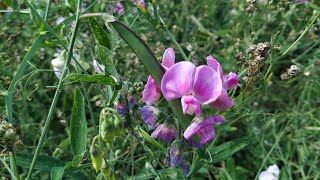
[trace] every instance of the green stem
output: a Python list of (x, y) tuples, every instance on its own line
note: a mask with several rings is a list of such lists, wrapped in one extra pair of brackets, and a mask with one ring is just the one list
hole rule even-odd
[(6, 168), (10, 174), (13, 179), (16, 180), (17, 180), (17, 176), (16, 178), (15, 174), (9, 166), (4, 159), (0, 158), (0, 160), (2, 163)]
[(51, 0), (49, 0), (47, 6), (46, 5), (46, 10), (44, 18), (45, 22), (47, 19), (48, 15), (51, 3)]
[(320, 12), (318, 12), (315, 17), (308, 26), (307, 26), (303, 32), (293, 44), (283, 53), (282, 54), (278, 59), (279, 59), (285, 56), (293, 47), (297, 45), (297, 44), (302, 38), (311, 28), (313, 26), (320, 15)]
[(47, 133), (48, 132), (51, 120), (60, 95), (62, 91), (63, 85), (63, 79), (66, 77), (69, 64), (70, 64), (74, 46), (77, 32), (79, 19), (81, 12), (81, 8), (82, 0), (79, 0), (78, 3), (77, 7), (77, 11), (75, 23), (75, 27), (72, 34), (70, 45), (68, 49), (68, 55), (67, 60), (64, 66), (62, 77), (58, 83), (58, 87), (56, 91), (47, 117), (45, 123), (41, 136), (34, 155), (28, 174), (26, 179), (28, 180), (31, 178), (32, 172), (36, 162), (37, 158), (39, 155)]
[(167, 34), (173, 43), (175, 44), (179, 51), (185, 61), (190, 61), (184, 52), (179, 43), (178, 43), (173, 35), (167, 27), (168, 26), (164, 26), (164, 29)]

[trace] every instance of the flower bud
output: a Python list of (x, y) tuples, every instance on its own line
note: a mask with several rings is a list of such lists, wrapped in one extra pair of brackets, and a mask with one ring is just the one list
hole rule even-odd
[(170, 149), (170, 164), (172, 167), (176, 167), (182, 162), (184, 151), (183, 153), (182, 141), (180, 140), (176, 140), (171, 144)]
[(92, 144), (90, 148), (90, 152), (91, 156), (92, 164), (96, 172), (98, 172), (102, 166), (103, 158), (103, 156), (101, 150), (99, 146), (95, 144)]
[(165, 123), (161, 124), (160, 124), (151, 135), (151, 137), (156, 139), (160, 139), (164, 141), (169, 142), (173, 141), (176, 137), (177, 135), (177, 131), (174, 127), (170, 125), (166, 125)]
[(147, 106), (144, 106), (140, 108), (139, 108), (141, 112), (142, 117), (144, 122), (149, 125), (153, 128), (157, 127), (156, 126), (156, 122), (157, 118), (160, 114), (159, 110), (156, 109), (158, 108), (154, 108), (156, 107), (145, 105)]

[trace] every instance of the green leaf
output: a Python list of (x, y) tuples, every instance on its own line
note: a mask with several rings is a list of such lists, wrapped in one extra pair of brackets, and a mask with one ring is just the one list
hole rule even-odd
[[(63, 167), (65, 166), (65, 162), (54, 158), (50, 156), (45, 155), (41, 155), (37, 157), (37, 162), (35, 165), (34, 169), (38, 169), (37, 170), (50, 172), (51, 171), (53, 167)], [(28, 154), (18, 153), (16, 158), (17, 162), (17, 166), (18, 165), (24, 168), (29, 168), (33, 158), (33, 154)]]
[(72, 166), (74, 167), (78, 167), (81, 162), (83, 158), (83, 155), (78, 155), (74, 156), (74, 157), (72, 161)]
[(80, 155), (84, 153), (86, 148), (87, 136), (87, 126), (85, 114), (85, 108), (84, 99), (82, 94), (78, 87), (75, 91), (73, 106), (70, 124), (70, 140), (71, 150), (74, 155)]
[(63, 178), (64, 170), (66, 168), (62, 167), (53, 167), (51, 171), (51, 180), (61, 180)]
[(67, 80), (74, 81), (78, 81), (94, 83), (101, 83), (112, 86), (116, 86), (117, 84), (114, 78), (108, 75), (99, 75), (101, 74), (93, 75), (89, 75), (75, 74), (71, 74), (66, 77)]
[(100, 58), (105, 67), (105, 71), (109, 74), (113, 75), (114, 77), (118, 77), (118, 74), (113, 61), (113, 55), (112, 51), (111, 51), (108, 49), (102, 46), (101, 45), (98, 49), (99, 58)]
[(144, 65), (148, 71), (153, 77), (160, 88), (161, 86), (161, 80), (164, 73), (164, 71), (161, 66), (157, 60), (155, 56), (147, 45), (139, 36), (123, 23), (119, 21), (118, 21), (111, 22), (112, 25), (119, 34), (121, 38), (125, 41), (134, 52)]
[(250, 138), (240, 138), (235, 140), (234, 140), (224, 143), (223, 144), (216, 147), (210, 147), (208, 150), (212, 158), (212, 163), (220, 162), (227, 159), (233, 155), (235, 153), (239, 151), (245, 147), (250, 144)]
[[(94, 18), (89, 18), (89, 20), (90, 26), (93, 32), (94, 33), (97, 40), (100, 45), (105, 47), (109, 49), (110, 51), (112, 48), (110, 40), (110, 37), (108, 35), (102, 28)], [(110, 34), (109, 31), (108, 33)]]
[(12, 7), (14, 9), (18, 9), (20, 5), (19, 1), (17, 0), (4, 0), (3, 2), (8, 6)]
[(140, 133), (147, 141), (148, 141), (155, 146), (159, 148), (164, 151), (166, 151), (166, 148), (165, 148), (154, 139), (146, 132), (142, 129), (140, 128), (139, 127)]
[[(45, 25), (36, 14), (36, 12), (32, 11), (30, 7), (29, 9), (31, 10), (29, 10), (31, 18), (34, 24), (39, 31), (40, 32), (44, 31), (45, 29)], [(39, 15), (44, 14), (44, 12), (42, 11), (36, 10)], [(32, 2), (31, 5), (35, 6)]]

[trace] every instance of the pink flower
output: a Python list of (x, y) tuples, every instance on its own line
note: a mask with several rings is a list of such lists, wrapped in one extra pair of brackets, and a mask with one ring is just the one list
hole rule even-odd
[(224, 122), (224, 118), (221, 116), (212, 116), (214, 117), (207, 118), (202, 121), (201, 119), (197, 118), (195, 119), (191, 125), (189, 125), (183, 135), (186, 140), (187, 140), (188, 144), (194, 147), (200, 148), (201, 147), (205, 144), (212, 141), (215, 135), (215, 131), (213, 127), (213, 124), (220, 124)]
[(197, 117), (201, 115), (200, 108), (200, 104), (209, 104), (217, 100), (223, 88), (222, 80), (218, 71), (208, 66), (204, 65), (197, 67), (190, 62), (182, 61), (184, 62), (179, 62), (173, 65), (167, 70), (162, 79), (161, 88), (163, 95), (167, 100), (171, 100), (181, 98), (181, 102), (183, 109), (183, 113), (186, 114), (186, 113), (191, 114), (192, 112), (196, 113)]
[(142, 93), (142, 102), (144, 102), (148, 105), (152, 105), (154, 103), (158, 101), (161, 95), (161, 94), (160, 90), (158, 86), (152, 77), (153, 76), (149, 76), (148, 79), (147, 84), (146, 84)]
[(238, 77), (236, 73), (230, 72), (228, 75), (224, 76), (223, 73), (222, 69), (220, 65), (212, 56), (208, 56), (207, 59), (207, 64), (213, 69), (219, 72), (221, 80), (222, 80), (223, 84), (223, 88), (219, 96), (215, 101), (210, 103), (209, 106), (210, 106), (215, 109), (222, 111), (225, 111), (229, 109), (233, 106), (234, 102), (232, 98), (228, 96), (227, 91), (228, 90), (233, 88), (237, 85), (238, 81)]
[[(148, 79), (147, 84), (146, 84), (142, 93), (142, 102), (144, 102), (148, 105), (151, 105), (159, 100), (161, 93), (160, 89), (152, 77), (153, 76), (149, 76)], [(166, 70), (172, 66), (174, 64), (175, 60), (175, 54), (173, 48), (169, 48), (165, 50), (162, 61), (161, 66)]]

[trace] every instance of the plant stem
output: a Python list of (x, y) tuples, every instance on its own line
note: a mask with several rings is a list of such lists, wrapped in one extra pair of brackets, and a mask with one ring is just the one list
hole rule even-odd
[(17, 176), (16, 178), (14, 171), (13, 173), (12, 170), (8, 165), (5, 160), (5, 159), (0, 158), (0, 160), (2, 163), (6, 168), (10, 174), (13, 179), (16, 180), (17, 180)]
[(164, 26), (164, 29), (167, 34), (173, 43), (175, 44), (179, 51), (185, 61), (190, 61), (179, 44), (176, 40), (172, 33), (171, 33), (167, 27), (168, 26)]
[(49, 126), (52, 119), (52, 117), (60, 95), (62, 91), (63, 85), (63, 79), (66, 77), (69, 64), (70, 64), (72, 56), (73, 56), (73, 49), (75, 42), (78, 27), (78, 23), (81, 12), (81, 8), (82, 0), (79, 0), (78, 3), (77, 7), (77, 11), (75, 23), (75, 27), (73, 31), (70, 44), (68, 50), (68, 55), (67, 60), (64, 66), (62, 77), (58, 83), (58, 87), (56, 91), (47, 117), (45, 123), (41, 136), (34, 155), (28, 174), (26, 179), (28, 180), (31, 178), (32, 172), (36, 162), (37, 158), (39, 155), (43, 145), (45, 137), (49, 129)]

